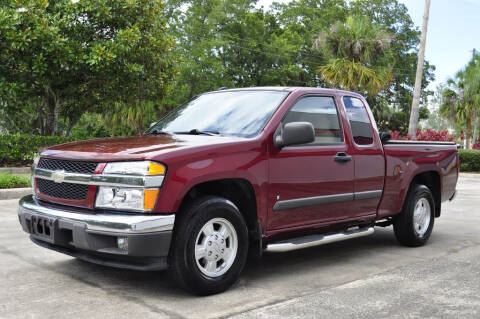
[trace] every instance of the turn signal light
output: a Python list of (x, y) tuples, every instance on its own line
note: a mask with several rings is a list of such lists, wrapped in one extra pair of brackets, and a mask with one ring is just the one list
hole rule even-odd
[(165, 166), (162, 165), (154, 162), (150, 162), (149, 165), (148, 171), (148, 175), (164, 175), (165, 173)]
[(154, 208), (155, 204), (159, 191), (159, 189), (145, 189), (144, 192), (144, 210), (151, 210)]

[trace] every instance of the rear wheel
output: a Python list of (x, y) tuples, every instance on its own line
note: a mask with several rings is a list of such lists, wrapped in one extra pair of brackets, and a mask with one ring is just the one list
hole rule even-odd
[(180, 213), (180, 219), (176, 227), (170, 261), (172, 270), (177, 281), (182, 287), (195, 294), (206, 295), (221, 292), (229, 288), (238, 278), (245, 264), (248, 251), (248, 231), (242, 215), (234, 204), (224, 198), (216, 197), (204, 197), (193, 202)]
[(407, 196), (403, 210), (400, 214), (395, 217), (393, 222), (394, 230), (397, 239), (402, 245), (413, 247), (424, 245), (428, 240), (433, 229), (435, 216), (434, 215), (435, 209), (433, 197), (429, 188), (424, 185), (413, 185)]

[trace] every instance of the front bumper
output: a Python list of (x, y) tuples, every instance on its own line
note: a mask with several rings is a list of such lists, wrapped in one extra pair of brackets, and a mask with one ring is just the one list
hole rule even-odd
[[(24, 231), (30, 234), (32, 241), (41, 246), (73, 256), (87, 261), (115, 267), (142, 270), (158, 270), (167, 268), (167, 261), (175, 218), (175, 215), (146, 215), (119, 213), (106, 213), (94, 214), (65, 207), (49, 206), (40, 202), (30, 194), (20, 199), (18, 217)], [(122, 245), (118, 245), (120, 237)]]

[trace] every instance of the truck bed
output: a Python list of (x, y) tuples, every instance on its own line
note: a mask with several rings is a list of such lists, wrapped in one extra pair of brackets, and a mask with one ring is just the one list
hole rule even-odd
[(393, 215), (401, 211), (406, 193), (408, 190), (412, 176), (422, 175), (417, 178), (433, 179), (441, 192), (440, 198), (436, 198), (436, 210), (440, 211), (440, 206), (441, 202), (448, 200), (454, 195), (459, 171), (459, 161), (456, 144), (451, 142), (419, 141), (408, 141), (392, 140), (384, 145), (386, 171), (385, 176), (384, 193), (378, 209), (378, 217), (381, 218)]

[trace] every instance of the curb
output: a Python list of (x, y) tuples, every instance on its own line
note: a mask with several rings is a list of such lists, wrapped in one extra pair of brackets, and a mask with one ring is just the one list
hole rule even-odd
[(0, 167), (0, 173), (20, 174), (30, 174), (31, 172), (31, 167)]
[(458, 175), (461, 177), (465, 177), (470, 178), (480, 179), (480, 173), (472, 173), (462, 172)]
[(4, 189), (0, 189), (0, 200), (17, 199), (30, 194), (32, 193), (31, 187), (27, 187), (29, 188), (20, 188)]

